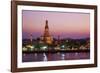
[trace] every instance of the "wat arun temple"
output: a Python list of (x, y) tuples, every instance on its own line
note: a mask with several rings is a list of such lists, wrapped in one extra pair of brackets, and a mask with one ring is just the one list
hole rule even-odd
[(58, 34), (58, 38), (56, 38), (52, 37), (49, 31), (48, 20), (46, 20), (45, 23), (44, 31), (43, 34), (38, 38), (37, 36), (37, 39), (33, 39), (33, 35), (31, 34), (29, 39), (23, 39), (22, 43), (23, 41), (22, 45), (23, 51), (27, 51), (25, 52), (30, 51), (37, 51), (41, 50), (39, 51), (43, 50), (47, 50), (45, 51), (50, 50), (56, 50), (63, 51), (61, 50), (66, 51), (84, 51), (82, 50), (87, 51), (90, 49), (90, 39), (88, 38), (83, 39), (85, 38), (82, 39), (75, 39), (67, 38), (61, 39), (59, 35)]
[(43, 36), (41, 36), (40, 41), (45, 43), (48, 44), (52, 44), (53, 43), (53, 39), (49, 32), (48, 20), (46, 20), (45, 28)]

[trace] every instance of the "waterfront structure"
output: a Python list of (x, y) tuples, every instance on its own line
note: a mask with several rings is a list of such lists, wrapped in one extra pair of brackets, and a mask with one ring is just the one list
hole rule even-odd
[(33, 38), (31, 33), (30, 38), (30, 43), (32, 46), (32, 42)]
[(44, 32), (43, 36), (41, 36), (41, 41), (44, 43), (48, 44), (52, 44), (53, 43), (53, 39), (49, 32), (48, 20), (46, 20), (46, 22)]

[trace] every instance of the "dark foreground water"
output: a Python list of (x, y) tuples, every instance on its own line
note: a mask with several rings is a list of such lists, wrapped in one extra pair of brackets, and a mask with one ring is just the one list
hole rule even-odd
[(59, 53), (26, 53), (28, 54), (24, 53), (23, 53), (22, 57), (22, 61), (25, 62), (32, 62), (45, 61), (53, 61), (66, 60), (74, 60), (85, 59), (89, 59), (90, 57), (90, 53), (88, 52), (75, 52), (67, 53), (63, 53), (57, 52)]

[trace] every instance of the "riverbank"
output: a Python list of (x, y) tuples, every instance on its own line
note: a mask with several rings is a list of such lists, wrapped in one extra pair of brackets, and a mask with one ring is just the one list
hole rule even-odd
[(64, 52), (90, 52), (90, 50), (88, 49), (84, 50), (44, 50), (32, 51), (23, 51), (23, 53), (51, 53)]

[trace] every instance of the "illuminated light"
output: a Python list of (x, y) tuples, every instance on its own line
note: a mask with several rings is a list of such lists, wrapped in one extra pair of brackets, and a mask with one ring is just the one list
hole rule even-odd
[(61, 56), (66, 56), (63, 54), (61, 54)]
[(32, 48), (30, 49), (34, 48), (34, 46), (28, 45), (25, 47)]
[(55, 47), (56, 50), (59, 50), (61, 48), (59, 47)]
[(30, 51), (33, 51), (35, 49), (31, 48)]
[(31, 46), (31, 48), (36, 48), (33, 46)]
[(22, 48), (23, 51), (27, 51), (27, 48), (25, 47)]
[(64, 48), (66, 46), (63, 45), (60, 47)]
[(41, 47), (41, 49), (45, 50), (47, 47), (48, 46), (45, 46)]
[(46, 49), (48, 47), (46, 46), (42, 47), (42, 48)]

